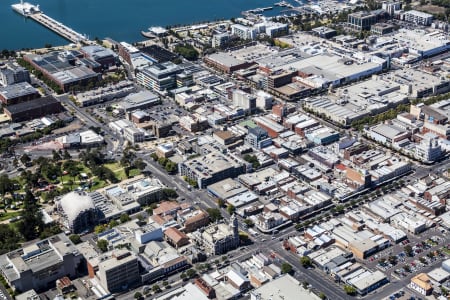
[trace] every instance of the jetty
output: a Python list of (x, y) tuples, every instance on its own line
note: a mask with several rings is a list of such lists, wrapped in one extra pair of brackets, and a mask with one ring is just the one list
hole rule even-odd
[(33, 19), (33, 20), (56, 33), (72, 43), (81, 43), (88, 44), (92, 43), (86, 36), (82, 34), (77, 32), (69, 27), (46, 15), (40, 10), (38, 5), (33, 5), (27, 2), (20, 1), (22, 2), (15, 4), (11, 5), (13, 10), (25, 17)]

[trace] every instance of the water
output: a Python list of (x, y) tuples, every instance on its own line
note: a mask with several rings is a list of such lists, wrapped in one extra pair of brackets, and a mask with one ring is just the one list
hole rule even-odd
[[(242, 10), (271, 6), (280, 0), (146, 0), (25, 0), (33, 4), (39, 4), (44, 13), (81, 33), (86, 34), (92, 39), (109, 37), (119, 41), (135, 42), (144, 39), (140, 34), (141, 29), (145, 31), (151, 26), (161, 26), (181, 24), (190, 24), (196, 22), (235, 17), (239, 17)], [(17, 49), (42, 47), (46, 44), (56, 45), (67, 44), (68, 42), (49, 30), (31, 20), (26, 19), (13, 11), (10, 5), (21, 1), (19, 0), (3, 0), (0, 5), (0, 49)], [(272, 15), (282, 10), (282, 8), (274, 7), (274, 10), (266, 13)]]

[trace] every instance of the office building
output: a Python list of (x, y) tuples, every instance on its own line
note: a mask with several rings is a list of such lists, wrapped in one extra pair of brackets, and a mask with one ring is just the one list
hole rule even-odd
[(31, 83), (31, 81), (29, 73), (27, 69), (21, 66), (14, 62), (8, 61), (0, 66), (0, 84), (4, 86), (10, 85), (18, 83), (25, 82)]
[(235, 90), (233, 90), (232, 95), (233, 105), (242, 108), (247, 112), (249, 113), (253, 113), (256, 109), (256, 99), (258, 98), (253, 95), (238, 89)]
[(258, 126), (259, 127), (250, 128), (248, 129), (248, 133), (246, 137), (245, 138), (245, 143), (251, 146), (256, 149), (261, 149), (269, 146), (272, 144), (272, 140), (269, 136), (267, 131), (264, 129)]
[(426, 138), (421, 141), (419, 145), (416, 145), (416, 154), (415, 152), (416, 157), (420, 159), (422, 161), (428, 162), (432, 162), (437, 160), (441, 158), (443, 154), (441, 147), (437, 138), (433, 139), (434, 138)]
[(177, 87), (176, 76), (184, 70), (172, 62), (163, 62), (165, 63), (156, 64), (139, 68), (137, 70), (136, 79), (137, 83), (147, 88), (156, 92), (161, 92), (170, 90)]
[(131, 127), (126, 127), (123, 132), (123, 134), (124, 138), (133, 144), (144, 142), (145, 137), (145, 133), (144, 130), (129, 126)]
[(210, 153), (193, 159), (187, 160), (178, 164), (179, 172), (181, 176), (186, 176), (187, 178), (196, 182), (199, 188), (206, 188), (208, 185), (227, 178), (233, 178), (243, 173), (245, 169), (244, 164), (232, 157), (216, 151)]
[(349, 14), (347, 23), (350, 28), (360, 31), (365, 30), (369, 31), (372, 25), (376, 24), (377, 23), (385, 17), (386, 12), (383, 10), (375, 10), (377, 11), (367, 12), (362, 11)]
[(38, 291), (47, 290), (50, 286), (54, 286), (56, 280), (65, 276), (73, 278), (77, 275), (77, 270), (83, 259), (83, 255), (79, 253), (75, 246), (65, 234), (58, 234), (47, 239), (30, 244), (27, 246), (0, 256), (0, 266), (1, 272), (7, 283), (15, 290), (24, 292), (33, 289)]
[(110, 292), (117, 292), (128, 288), (136, 284), (140, 283), (139, 267), (136, 255), (126, 250), (114, 250), (109, 257), (98, 264), (97, 276), (99, 277), (101, 285)]
[(88, 45), (90, 46), (85, 46), (80, 49), (80, 53), (81, 51), (84, 55), (84, 56), (100, 64), (103, 69), (106, 70), (111, 67), (112, 67), (116, 66), (119, 62), (119, 60), (118, 56), (115, 52), (110, 49), (108, 49), (99, 45)]

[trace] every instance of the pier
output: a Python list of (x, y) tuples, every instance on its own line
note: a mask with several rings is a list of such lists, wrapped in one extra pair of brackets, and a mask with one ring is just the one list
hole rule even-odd
[(30, 18), (51, 30), (69, 41), (73, 43), (84, 43), (88, 44), (90, 43), (89, 39), (85, 36), (77, 32), (63, 24), (57, 21), (41, 12), (37, 13), (33, 13), (26, 16)]

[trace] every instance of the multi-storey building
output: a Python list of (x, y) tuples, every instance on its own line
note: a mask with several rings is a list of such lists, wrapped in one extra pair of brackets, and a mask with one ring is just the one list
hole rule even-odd
[(156, 64), (137, 69), (136, 80), (137, 78), (137, 83), (149, 89), (157, 92), (161, 92), (172, 89), (177, 87), (177, 83), (176, 79), (177, 75), (183, 71), (179, 66), (171, 62), (164, 62), (166, 63)]
[(139, 283), (140, 279), (138, 261), (136, 255), (126, 250), (115, 250), (109, 258), (102, 261), (98, 264), (98, 268), (97, 275), (100, 279), (101, 285), (109, 291), (113, 292), (122, 290), (134, 284)]
[(0, 67), (0, 84), (4, 85), (5, 86), (9, 85), (23, 82), (27, 82), (30, 83), (31, 81), (29, 73), (27, 69), (18, 65), (12, 62), (8, 62), (1, 66)]
[(48, 289), (50, 285), (54, 285), (55, 281), (64, 276), (74, 278), (77, 273), (77, 269), (81, 264), (83, 257), (78, 251), (68, 237), (64, 234), (58, 234), (47, 239), (30, 244), (27, 246), (0, 256), (0, 267), (1, 273), (9, 285), (14, 289), (24, 292), (33, 289), (38, 291)]
[(198, 231), (193, 233), (192, 236), (196, 243), (204, 247), (205, 252), (209, 253), (211, 255), (217, 255), (225, 253), (230, 250), (237, 248), (239, 245), (239, 238), (238, 221), (235, 215), (231, 216), (229, 224), (222, 223), (218, 224), (214, 224), (207, 227), (201, 232)]
[(199, 188), (204, 188), (208, 185), (217, 182), (226, 178), (233, 178), (243, 173), (245, 169), (244, 164), (229, 155), (225, 155), (217, 151), (215, 151), (200, 157), (188, 160), (178, 164), (179, 171), (180, 175), (196, 182)]

